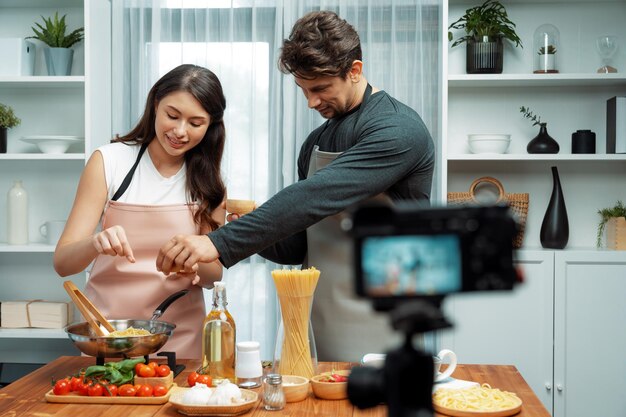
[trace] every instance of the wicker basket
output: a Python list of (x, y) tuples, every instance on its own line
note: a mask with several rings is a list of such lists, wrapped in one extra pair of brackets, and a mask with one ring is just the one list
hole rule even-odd
[(513, 246), (518, 249), (522, 246), (529, 205), (529, 193), (506, 193), (500, 181), (492, 177), (482, 177), (473, 181), (468, 192), (448, 192), (448, 205), (480, 205), (475, 196), (476, 187), (481, 183), (489, 183), (497, 187), (499, 195), (496, 204), (504, 202), (508, 204), (514, 217), (515, 217), (519, 227), (519, 230), (513, 241)]

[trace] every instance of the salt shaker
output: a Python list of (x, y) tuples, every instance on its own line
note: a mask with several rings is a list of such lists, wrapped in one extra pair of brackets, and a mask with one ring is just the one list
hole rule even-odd
[(263, 374), (262, 365), (260, 358), (260, 346), (259, 342), (253, 341), (245, 341), (236, 343), (237, 355), (235, 370), (235, 374), (237, 378), (237, 385), (242, 388), (255, 388), (261, 386), (261, 378)]
[(269, 374), (264, 379), (263, 389), (264, 409), (272, 411), (284, 409), (286, 402), (286, 400), (282, 385), (282, 376), (279, 374)]

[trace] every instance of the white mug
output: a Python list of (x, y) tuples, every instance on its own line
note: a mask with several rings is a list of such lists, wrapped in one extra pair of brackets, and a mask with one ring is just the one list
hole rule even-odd
[[(438, 382), (442, 381), (451, 376), (457, 366), (457, 358), (456, 354), (452, 351), (447, 349), (442, 349), (438, 354), (438, 355), (433, 357), (434, 365), (434, 381)], [(442, 373), (439, 372), (441, 365), (448, 356), (450, 361), (450, 362), (446, 370)]]
[(40, 226), (39, 230), (41, 235), (46, 238), (46, 242), (50, 245), (56, 245), (64, 229), (66, 221), (48, 221)]

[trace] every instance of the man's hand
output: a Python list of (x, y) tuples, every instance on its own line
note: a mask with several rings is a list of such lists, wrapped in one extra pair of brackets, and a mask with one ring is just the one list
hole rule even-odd
[(161, 248), (157, 257), (156, 264), (157, 269), (167, 275), (174, 271), (192, 271), (194, 267), (198, 262), (209, 263), (219, 259), (219, 253), (207, 235), (177, 235), (171, 239)]

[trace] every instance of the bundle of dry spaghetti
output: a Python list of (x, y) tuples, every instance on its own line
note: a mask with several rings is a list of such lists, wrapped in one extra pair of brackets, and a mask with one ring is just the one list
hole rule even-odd
[(492, 412), (510, 409), (517, 407), (521, 405), (521, 401), (517, 395), (513, 393), (493, 388), (488, 384), (485, 383), (480, 386), (475, 386), (462, 389), (448, 389), (442, 388), (437, 390), (433, 395), (433, 401), (434, 405), (450, 409), (462, 411), (483, 412)]
[(309, 329), (309, 321), (312, 298), (321, 272), (313, 267), (308, 269), (299, 270), (293, 269), (273, 270), (272, 275), (280, 302), (284, 332), (284, 336), (278, 368), (280, 373), (286, 375), (298, 375), (310, 379), (315, 373), (310, 346)]

